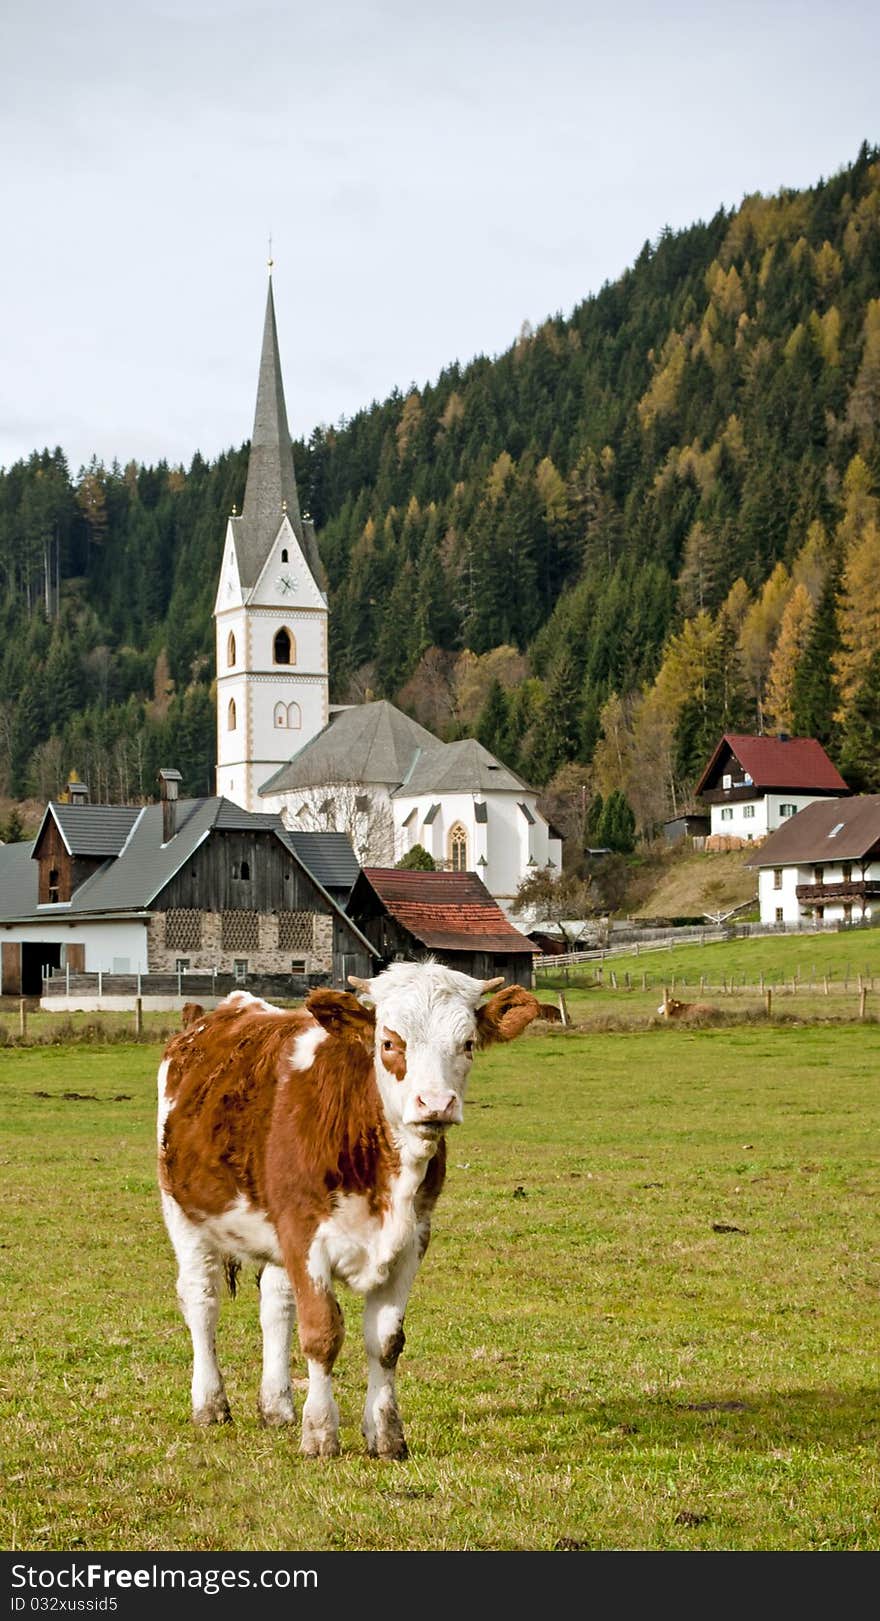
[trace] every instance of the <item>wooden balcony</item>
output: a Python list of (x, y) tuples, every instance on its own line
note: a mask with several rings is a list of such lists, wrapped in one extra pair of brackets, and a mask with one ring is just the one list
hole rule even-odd
[(834, 880), (820, 883), (804, 884), (796, 886), (796, 895), (799, 902), (814, 905), (821, 905), (836, 902), (848, 903), (857, 900), (862, 902), (880, 897), (880, 880), (876, 879), (866, 880)]

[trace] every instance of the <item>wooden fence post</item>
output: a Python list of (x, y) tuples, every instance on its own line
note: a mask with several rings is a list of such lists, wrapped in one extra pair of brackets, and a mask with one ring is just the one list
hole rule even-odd
[(866, 1000), (867, 990), (863, 983), (860, 987), (859, 1006), (859, 1019), (864, 1021), (866, 1014)]
[(829, 995), (829, 982), (827, 974), (823, 976), (823, 981), (824, 993), (826, 997)]
[(135, 1000), (135, 1031), (136, 1035), (141, 1035), (143, 1027), (143, 1017), (142, 998), (138, 995)]
[(20, 1034), (22, 1038), (26, 1037), (27, 1031), (27, 1015), (26, 1000), (22, 997), (19, 1002), (19, 1026)]
[(771, 1016), (772, 992), (770, 988), (768, 987), (765, 992), (765, 1010), (768, 1018)]
[(563, 1028), (569, 1027), (570, 1023), (567, 1007), (564, 995), (561, 990), (558, 994), (558, 1004)]

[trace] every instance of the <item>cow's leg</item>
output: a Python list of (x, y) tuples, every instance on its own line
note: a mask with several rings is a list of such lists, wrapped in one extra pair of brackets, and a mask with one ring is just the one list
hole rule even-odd
[(295, 1244), (285, 1243), (285, 1235), (281, 1232), (282, 1246), (295, 1293), (299, 1341), (308, 1366), (309, 1387), (302, 1414), (301, 1452), (310, 1457), (335, 1457), (339, 1451), (338, 1429), (339, 1415), (332, 1388), (332, 1370), (344, 1338), (344, 1322), (341, 1310), (333, 1293), (326, 1256), (309, 1254), (309, 1262)]
[(278, 1265), (266, 1264), (260, 1276), (260, 1317), (263, 1341), (263, 1361), (259, 1405), (261, 1421), (270, 1427), (294, 1423), (295, 1415), (290, 1378), (290, 1350), (295, 1301), (293, 1289), (285, 1269)]
[(403, 1323), (406, 1306), (422, 1253), (420, 1243), (414, 1242), (400, 1257), (386, 1283), (366, 1295), (363, 1319), (365, 1344), (368, 1361), (368, 1384), (362, 1424), (362, 1430), (370, 1456), (400, 1461), (407, 1457), (407, 1446), (397, 1405), (395, 1381), (397, 1363), (405, 1342)]
[(223, 1275), (221, 1256), (208, 1241), (199, 1225), (188, 1218), (170, 1194), (162, 1193), (164, 1219), (178, 1260), (177, 1293), (183, 1315), (191, 1335), (193, 1351), (192, 1394), (193, 1421), (200, 1425), (228, 1422), (231, 1415), (216, 1354), (216, 1328)]

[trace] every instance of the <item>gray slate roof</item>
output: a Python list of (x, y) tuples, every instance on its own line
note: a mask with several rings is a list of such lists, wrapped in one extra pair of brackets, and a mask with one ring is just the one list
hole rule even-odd
[(381, 700), (342, 710), (286, 764), (260, 787), (261, 796), (333, 784), (395, 785), (403, 782), (419, 751), (444, 747), (432, 734), (387, 701)]
[(314, 831), (287, 831), (283, 835), (284, 841), (318, 882), (330, 892), (344, 890), (348, 893), (359, 875), (360, 867), (349, 839), (346, 833)]
[(285, 510), (308, 565), (320, 589), (324, 590), (326, 584), (312, 524), (301, 517), (282, 379), (271, 277), (268, 289), (255, 414), (242, 515), (231, 520), (240, 578), (244, 590), (253, 588), (277, 534)]
[[(360, 869), (344, 834), (295, 835), (299, 839), (321, 840), (321, 849), (313, 845), (314, 860), (303, 859), (275, 813), (250, 813), (221, 796), (177, 801), (177, 827), (174, 837), (164, 845), (161, 803), (128, 809), (136, 817), (121, 859), (110, 858), (76, 890), (69, 904), (38, 909), (39, 863), (32, 858), (36, 842), (0, 846), (0, 921), (39, 920), (143, 912), (213, 830), (231, 831), (266, 830), (276, 832), (294, 857), (326, 895), (329, 903), (374, 956), (378, 955), (327, 888), (319, 870), (349, 871), (338, 842), (346, 843), (356, 877)], [(107, 808), (84, 806), (76, 809), (101, 811)]]
[(474, 738), (444, 745), (433, 738), (433, 748), (420, 755), (408, 777), (396, 791), (395, 798), (428, 793), (440, 793), (502, 791), (520, 793), (529, 786), (509, 768), (503, 765)]
[(89, 804), (82, 805), (50, 801), (41, 824), (41, 832), (47, 816), (51, 814), (59, 828), (67, 848), (72, 856), (116, 856), (122, 848), (139, 814), (138, 807)]
[(30, 913), (36, 906), (38, 894), (38, 864), (31, 858), (36, 841), (0, 845), (0, 918), (19, 916), (23, 913)]
[(776, 867), (799, 864), (828, 864), (861, 859), (880, 850), (880, 794), (817, 800), (789, 818), (763, 841), (748, 858), (744, 865), (750, 868)]

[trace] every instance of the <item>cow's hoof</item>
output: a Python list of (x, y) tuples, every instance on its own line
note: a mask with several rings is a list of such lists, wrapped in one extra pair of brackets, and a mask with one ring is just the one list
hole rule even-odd
[(378, 1444), (367, 1449), (370, 1457), (386, 1461), (405, 1461), (409, 1455), (408, 1447), (405, 1439), (402, 1435), (399, 1439), (391, 1440), (384, 1444)]
[(224, 1394), (210, 1398), (200, 1407), (193, 1410), (193, 1423), (200, 1427), (206, 1427), (217, 1424), (226, 1424), (231, 1422), (232, 1416), (228, 1401)]
[(380, 1413), (375, 1428), (365, 1422), (362, 1428), (369, 1456), (388, 1461), (403, 1461), (409, 1456), (401, 1419), (396, 1409), (386, 1409)]
[(324, 1435), (310, 1434), (309, 1436), (303, 1435), (300, 1449), (303, 1456), (310, 1458), (330, 1458), (338, 1456), (340, 1452), (340, 1447), (338, 1437), (334, 1435)]
[(258, 1402), (258, 1417), (261, 1425), (268, 1428), (281, 1428), (294, 1424), (296, 1415), (293, 1402), (290, 1397), (277, 1396), (271, 1400), (265, 1400), (261, 1398)]

